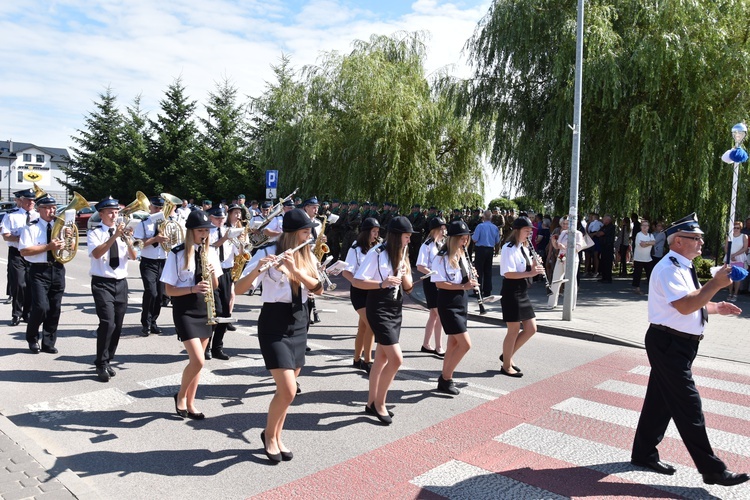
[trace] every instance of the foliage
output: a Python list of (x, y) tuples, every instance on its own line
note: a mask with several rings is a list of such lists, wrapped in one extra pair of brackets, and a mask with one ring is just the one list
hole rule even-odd
[[(593, 0), (586, 3), (579, 211), (626, 213), (634, 210), (650, 219), (674, 220), (696, 210), (710, 238), (724, 231), (732, 174), (718, 159), (731, 144), (729, 131), (732, 125), (747, 117), (750, 101), (745, 84), (750, 78), (750, 25), (740, 21), (750, 16), (750, 2), (731, 0), (696, 0), (677, 2), (654, 0)], [(567, 211), (572, 136), (568, 125), (572, 122), (576, 24), (576, 0), (496, 0), (467, 45), (476, 72), (454, 95), (492, 142), (491, 162), (523, 192), (538, 197), (558, 211)], [(738, 207), (748, 211), (747, 171), (744, 167)]]
[(496, 198), (490, 201), (488, 207), (492, 209), (492, 208), (497, 207), (501, 210), (511, 210), (518, 211), (518, 207), (516, 203), (510, 199), (503, 197), (499, 197), (501, 198)]
[(513, 199), (512, 202), (517, 206), (518, 210), (523, 211), (532, 211), (536, 213), (544, 213), (544, 207), (543, 203), (539, 200), (535, 198), (528, 196), (521, 196)]
[(713, 260), (710, 260), (699, 256), (693, 259), (693, 264), (696, 270), (697, 275), (700, 280), (707, 280), (712, 278), (710, 270), (715, 264)]

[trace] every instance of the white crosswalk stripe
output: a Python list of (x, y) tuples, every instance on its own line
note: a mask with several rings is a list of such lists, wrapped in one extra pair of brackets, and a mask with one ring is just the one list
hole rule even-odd
[[(703, 387), (741, 394), (742, 395), (750, 395), (750, 384), (746, 384), (708, 377), (694, 375), (693, 378), (698, 388)], [(639, 366), (630, 370), (631, 373), (649, 376), (650, 372), (650, 367), (644, 366)]]
[(116, 388), (106, 389), (62, 398), (55, 402), (41, 402), (25, 406), (30, 412), (38, 417), (41, 422), (49, 422), (66, 418), (73, 412), (82, 412), (103, 411), (115, 408), (129, 405), (135, 402), (135, 399)]

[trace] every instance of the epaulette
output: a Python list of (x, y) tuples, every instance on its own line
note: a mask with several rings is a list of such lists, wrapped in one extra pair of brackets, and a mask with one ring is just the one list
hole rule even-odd
[(422, 243), (428, 245), (435, 241), (433, 237), (429, 237)]
[(375, 248), (375, 250), (378, 254), (384, 252), (386, 248), (386, 246), (385, 244), (381, 244)]
[(35, 220), (31, 220), (28, 222), (28, 226), (29, 225), (37, 224), (39, 221), (39, 219), (33, 219)]
[(672, 256), (669, 257), (669, 258), (672, 263), (679, 268), (682, 266), (680, 264), (676, 257)]
[(16, 212), (20, 209), (18, 207), (14, 207), (6, 212), (7, 214), (11, 214)]
[(437, 254), (439, 256), (444, 256), (448, 254), (448, 245), (443, 245), (443, 247), (439, 249), (439, 250)]
[(180, 251), (182, 251), (185, 247), (184, 243), (183, 243), (173, 247), (171, 251), (176, 254)]
[(351, 246), (352, 249), (354, 249), (358, 248), (359, 245), (357, 241), (355, 241)]

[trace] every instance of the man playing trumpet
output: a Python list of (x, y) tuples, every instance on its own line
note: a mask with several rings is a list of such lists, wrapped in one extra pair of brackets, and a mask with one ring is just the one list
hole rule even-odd
[(108, 382), (116, 373), (109, 364), (114, 357), (119, 341), (128, 300), (127, 269), (127, 261), (137, 259), (136, 252), (132, 245), (131, 230), (126, 230), (126, 223), (116, 223), (120, 210), (119, 201), (109, 196), (95, 206), (101, 218), (101, 225), (89, 231), (87, 237), (87, 246), (91, 263), (91, 287), (99, 323), (97, 331), (97, 350), (95, 362), (98, 380)]

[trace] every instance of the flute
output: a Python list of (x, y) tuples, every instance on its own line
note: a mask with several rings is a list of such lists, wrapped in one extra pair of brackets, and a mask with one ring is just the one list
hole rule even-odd
[(553, 294), (549, 280), (544, 269), (543, 263), (540, 257), (535, 250), (533, 244), (531, 240), (531, 233), (528, 238), (529, 249), (533, 260), (534, 260), (537, 265), (542, 267), (542, 276), (544, 277), (546, 289), (546, 293), (548, 296)]
[[(272, 267), (276, 267), (281, 264), (281, 260), (286, 252), (275, 255), (273, 260), (269, 261), (258, 269), (261, 274), (267, 271)], [(293, 253), (307, 245), (311, 244), (315, 239), (311, 238), (310, 239), (299, 245), (287, 251)]]
[[(484, 301), (481, 292), (481, 288), (477, 285), (474, 289), (476, 295), (479, 308), (480, 314), (486, 314), (486, 310), (484, 306)], [(469, 279), (476, 281), (477, 279), (476, 275), (475, 275), (472, 263), (466, 257), (467, 272)], [(464, 256), (467, 255), (465, 247), (464, 249)]]

